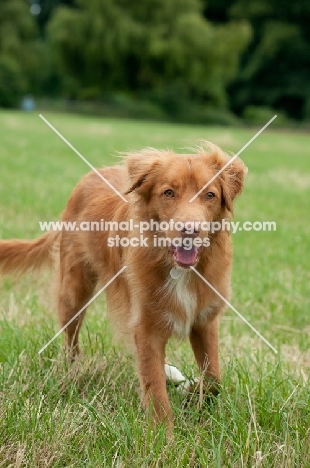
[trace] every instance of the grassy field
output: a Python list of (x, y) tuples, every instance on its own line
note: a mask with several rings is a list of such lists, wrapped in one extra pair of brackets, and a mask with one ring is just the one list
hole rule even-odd
[[(244, 192), (236, 204), (235, 221), (277, 221), (277, 232), (239, 232), (234, 235), (233, 304), (272, 344), (280, 352), (275, 355), (230, 309), (222, 318), (220, 346), (223, 380), (223, 387), (218, 399), (201, 406), (196, 395), (187, 400), (173, 386), (168, 389), (175, 417), (174, 439), (167, 442), (162, 429), (152, 432), (139, 405), (138, 384), (132, 361), (112, 340), (111, 331), (105, 317), (104, 297), (100, 297), (90, 308), (82, 334), (83, 358), (69, 367), (64, 359), (62, 337), (57, 338), (39, 357), (38, 351), (59, 330), (51, 289), (54, 277), (50, 271), (17, 279), (9, 277), (0, 279), (0, 366), (1, 371), (0, 408), (0, 467), (119, 467), (228, 467), (310, 467), (310, 421), (308, 376), (310, 367), (309, 272), (310, 257), (309, 238), (310, 161), (309, 156), (310, 136), (303, 134), (276, 131), (270, 127), (241, 154), (249, 170)], [(0, 238), (32, 238), (40, 235), (38, 221), (57, 220), (73, 187), (89, 168), (36, 114), (28, 115), (12, 112), (1, 112), (0, 191)], [(115, 163), (118, 152), (147, 146), (172, 148), (179, 151), (203, 139), (217, 143), (229, 152), (236, 152), (256, 133), (256, 129), (209, 128), (50, 114), (46, 117), (95, 167)], [(171, 342), (167, 357), (189, 377), (196, 377), (197, 371), (188, 342)]]

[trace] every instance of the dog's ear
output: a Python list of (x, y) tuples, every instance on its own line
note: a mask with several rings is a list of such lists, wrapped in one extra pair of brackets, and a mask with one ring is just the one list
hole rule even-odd
[[(220, 175), (222, 184), (222, 202), (225, 207), (233, 214), (233, 202), (236, 197), (241, 194), (243, 188), (245, 175), (247, 174), (248, 170), (241, 159), (237, 158), (230, 163), (228, 165)], [(225, 164), (230, 160), (228, 159)]]
[[(244, 178), (248, 171), (242, 160), (239, 158), (230, 157), (217, 146), (206, 141), (206, 146), (203, 146), (200, 152), (206, 156), (206, 161), (209, 167), (211, 166), (216, 173), (221, 172), (218, 176), (221, 183), (222, 195), (222, 206), (227, 208), (227, 210), (233, 215), (233, 201), (242, 191), (244, 183)], [(209, 150), (206, 153), (205, 147)]]
[(155, 153), (155, 151), (148, 152), (144, 151), (143, 152), (130, 154), (127, 157), (126, 164), (129, 177), (129, 181), (130, 185), (125, 194), (128, 194), (134, 191), (141, 194), (145, 193), (151, 189), (153, 179), (152, 175), (156, 170), (159, 166), (160, 162), (160, 155)]

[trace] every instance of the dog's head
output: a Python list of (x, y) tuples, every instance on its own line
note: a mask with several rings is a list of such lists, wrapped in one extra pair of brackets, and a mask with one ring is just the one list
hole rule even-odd
[(231, 158), (216, 146), (209, 144), (207, 150), (205, 146), (199, 148), (196, 154), (176, 154), (170, 151), (144, 150), (139, 153), (129, 154), (127, 158), (127, 167), (130, 183), (127, 193), (133, 197), (141, 219), (155, 221), (161, 225), (156, 234), (170, 240), (167, 250), (173, 263), (185, 268), (197, 264), (201, 252), (209, 233), (207, 228), (215, 222), (220, 222), (233, 212), (233, 200), (242, 192), (244, 179), (247, 169), (239, 158)]

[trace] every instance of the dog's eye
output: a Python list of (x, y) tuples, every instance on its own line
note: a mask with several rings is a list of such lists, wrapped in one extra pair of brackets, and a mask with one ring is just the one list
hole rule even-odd
[(206, 201), (207, 200), (210, 200), (214, 198), (215, 196), (216, 195), (212, 192), (207, 192), (205, 196)]
[(164, 194), (167, 198), (173, 198), (174, 196), (174, 191), (170, 189), (169, 189), (165, 191)]

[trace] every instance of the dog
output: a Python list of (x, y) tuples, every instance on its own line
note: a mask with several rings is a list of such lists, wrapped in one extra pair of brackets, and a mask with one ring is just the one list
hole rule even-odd
[[(218, 321), (225, 304), (221, 297), (200, 278), (205, 278), (225, 299), (229, 301), (232, 254), (230, 230), (215, 231), (202, 229), (203, 224), (229, 219), (233, 213), (233, 202), (242, 191), (247, 168), (239, 158), (232, 159), (216, 145), (206, 143), (199, 146), (194, 154), (177, 154), (168, 150), (145, 149), (139, 152), (126, 153), (122, 164), (101, 169), (99, 173), (108, 181), (108, 185), (94, 172), (87, 174), (75, 188), (62, 215), (62, 222), (75, 222), (78, 227), (84, 221), (98, 223), (101, 219), (111, 224), (132, 220), (132, 230), (126, 227), (115, 234), (114, 230), (83, 230), (48, 232), (35, 240), (0, 240), (0, 270), (2, 274), (23, 273), (31, 269), (37, 269), (49, 262), (56, 263), (58, 292), (57, 297), (60, 326), (65, 328), (66, 343), (73, 356), (79, 352), (78, 337), (86, 310), (75, 316), (92, 299), (96, 286), (107, 284), (122, 268), (126, 267), (106, 289), (108, 315), (117, 333), (124, 338), (135, 354), (142, 395), (142, 405), (151, 412), (154, 423), (166, 423), (171, 431), (173, 424), (173, 416), (166, 388), (165, 363), (165, 347), (170, 337), (189, 338), (199, 369), (207, 381), (213, 383), (209, 388), (215, 390), (220, 379), (218, 348)], [(143, 245), (133, 245), (141, 236), (141, 222), (145, 230)], [(158, 243), (170, 240), (163, 246)], [(127, 204), (119, 195), (127, 199)]]

